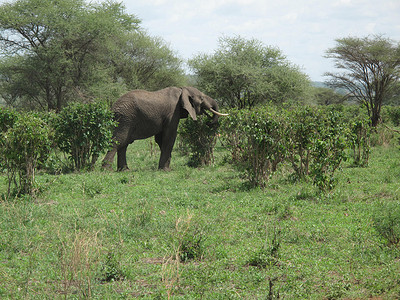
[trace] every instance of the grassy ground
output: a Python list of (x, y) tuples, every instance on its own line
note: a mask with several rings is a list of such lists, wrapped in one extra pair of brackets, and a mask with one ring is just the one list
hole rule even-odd
[[(289, 299), (400, 299), (400, 247), (388, 245), (387, 240), (377, 231), (377, 226), (393, 219), (400, 200), (400, 152), (397, 146), (373, 148), (369, 168), (353, 168), (347, 165), (338, 173), (339, 183), (331, 193), (321, 196), (310, 183), (288, 181), (286, 174), (279, 174), (272, 179), (268, 188), (264, 190), (249, 188), (238, 172), (223, 162), (224, 149), (217, 149), (215, 166), (193, 169), (186, 166), (186, 158), (174, 153), (171, 172), (156, 171), (158, 153), (151, 154), (149, 141), (140, 141), (130, 146), (128, 155), (131, 171), (121, 173), (101, 171), (56, 175), (40, 174), (37, 179), (42, 191), (36, 199), (24, 198), (0, 203), (0, 299), (69, 299), (88, 298), (111, 299), (137, 298), (182, 299), (271, 299), (279, 297)], [(6, 191), (6, 179), (4, 175), (0, 179), (0, 194)]]

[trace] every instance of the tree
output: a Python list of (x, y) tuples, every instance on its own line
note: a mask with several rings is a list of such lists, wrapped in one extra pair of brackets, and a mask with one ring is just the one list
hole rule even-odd
[(239, 36), (231, 38), (227, 37), (220, 38), (219, 43), (219, 49), (212, 55), (201, 54), (189, 61), (189, 66), (193, 69), (198, 81), (198, 85), (211, 96), (218, 99), (224, 104), (230, 107), (236, 107), (241, 108), (252, 107), (260, 103), (270, 101), (278, 103), (292, 100), (293, 101), (302, 100), (305, 96), (306, 90), (310, 85), (309, 79), (294, 66), (288, 62), (280, 50), (276, 48), (265, 46), (259, 41), (254, 39), (247, 40)]
[(138, 28), (139, 20), (133, 16), (125, 13), (122, 5), (111, 1), (99, 4), (87, 4), (82, 0), (18, 0), (0, 6), (0, 46), (4, 55), (2, 59), (1, 74), (3, 91), (12, 99), (24, 98), (25, 100), (40, 106), (44, 109), (59, 111), (66, 102), (78, 94), (87, 92), (91, 83), (95, 82), (106, 62), (104, 53), (115, 51), (113, 40), (120, 35)]
[(313, 91), (315, 100), (317, 104), (322, 105), (338, 104), (344, 102), (345, 98), (344, 95), (342, 95), (338, 93), (334, 90), (330, 88), (318, 87), (314, 87)]
[(336, 46), (327, 50), (326, 57), (334, 60), (336, 68), (344, 70), (344, 73), (328, 73), (324, 74), (331, 77), (329, 84), (333, 87), (345, 89), (349, 92), (348, 97), (354, 99), (363, 105), (367, 110), (371, 121), (371, 125), (376, 127), (380, 120), (380, 114), (382, 103), (391, 97), (395, 87), (399, 83), (400, 75), (400, 44), (382, 36), (370, 36), (362, 38), (350, 37), (336, 40), (337, 44)]
[(119, 57), (115, 57), (113, 61), (115, 68), (115, 78), (122, 78), (129, 89), (146, 89), (152, 91), (158, 90), (170, 86), (181, 86), (185, 85), (185, 75), (182, 67), (182, 62), (161, 38), (157, 37), (152, 37), (144, 31), (136, 31), (128, 34), (119, 41), (120, 49)]

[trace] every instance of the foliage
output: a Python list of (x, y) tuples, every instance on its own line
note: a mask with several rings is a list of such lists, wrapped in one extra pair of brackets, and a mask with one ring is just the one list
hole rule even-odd
[(400, 207), (398, 202), (390, 202), (388, 203), (382, 203), (379, 208), (376, 209), (373, 216), (373, 223), (376, 230), (385, 240), (389, 246), (397, 246), (400, 242)]
[(255, 266), (261, 268), (270, 268), (277, 265), (279, 258), (279, 252), (281, 240), (281, 231), (275, 228), (274, 227), (273, 235), (270, 243), (266, 243), (257, 251), (251, 255), (247, 262), (248, 266)]
[(290, 163), (297, 178), (305, 179), (311, 177), (315, 185), (324, 191), (332, 188), (334, 183), (333, 175), (345, 157), (345, 149), (348, 142), (345, 138), (346, 130), (345, 125), (336, 111), (318, 109), (313, 107), (284, 109), (278, 109), (273, 106), (259, 107), (253, 111), (232, 111), (224, 123), (222, 132), (224, 141), (232, 153), (233, 163), (244, 169), (250, 182), (254, 185), (265, 187), (269, 179), (281, 163), (286, 162)]
[(400, 126), (400, 106), (392, 106), (386, 105), (382, 107), (382, 119), (383, 123), (385, 123), (389, 125), (398, 126)]
[(100, 102), (94, 102), (89, 104), (77, 103), (73, 103), (64, 108), (62, 112), (58, 114), (54, 120), (55, 136), (55, 140), (58, 147), (69, 155), (76, 170), (80, 170), (84, 168), (93, 168), (100, 154), (110, 147), (112, 140), (112, 131), (116, 125), (113, 119), (113, 115), (106, 105)]
[(317, 135), (321, 125), (322, 117), (318, 110), (313, 107), (294, 107), (287, 115), (287, 121), (289, 125), (286, 130), (287, 148), (288, 146), (287, 158), (291, 164), (296, 177), (304, 179), (310, 174), (310, 165), (313, 157), (312, 153), (314, 149), (314, 145), (316, 141)]
[(18, 117), (17, 111), (3, 107), (0, 107), (0, 132), (5, 132), (9, 129), (13, 127), (14, 124)]
[(253, 111), (247, 110), (234, 110), (230, 112), (228, 117), (223, 121), (223, 138), (226, 144), (229, 148), (232, 154), (233, 163), (245, 171), (251, 184), (264, 187), (272, 174), (276, 171), (278, 164), (283, 160), (286, 155), (286, 149), (284, 144), (283, 133), (286, 128), (276, 112), (261, 108)]
[(210, 124), (210, 119), (206, 116), (198, 116), (196, 121), (188, 118), (180, 122), (179, 129), (179, 140), (181, 149), (187, 149), (186, 152), (190, 153), (189, 166), (196, 167), (208, 165), (212, 164), (214, 160), (213, 154), (217, 139), (218, 124)]
[(119, 57), (115, 57), (115, 77), (122, 78), (128, 89), (144, 89), (154, 91), (170, 86), (184, 86), (186, 81), (182, 67), (182, 62), (161, 38), (149, 36), (145, 31), (140, 31), (127, 34), (126, 36), (118, 41), (120, 52)]
[(272, 47), (266, 47), (259, 41), (253, 39), (247, 40), (241, 37), (224, 37), (219, 39), (219, 47), (213, 55), (209, 55), (201, 54), (189, 61), (189, 65), (193, 69), (198, 81), (198, 85), (208, 94), (212, 97), (221, 101), (221, 104), (233, 108), (251, 108), (258, 104), (271, 101), (279, 103), (289, 100), (296, 101), (302, 101), (310, 85), (309, 81), (306, 75), (302, 74), (297, 67), (290, 64), (285, 58), (279, 49)]
[(315, 100), (316, 100), (316, 104), (321, 105), (326, 105), (339, 104), (344, 102), (347, 96), (337, 93), (334, 89), (321, 87), (316, 87), (311, 91), (313, 91)]
[(312, 161), (310, 173), (313, 179), (313, 183), (322, 191), (331, 190), (335, 185), (335, 181), (334, 174), (345, 157), (345, 151), (347, 144), (345, 133), (346, 130), (345, 125), (339, 116), (338, 112), (333, 110), (331, 111), (327, 111), (320, 123), (318, 125), (318, 131), (316, 134), (312, 150)]
[(336, 40), (337, 44), (335, 47), (328, 49), (326, 57), (334, 60), (337, 68), (343, 70), (343, 73), (327, 73), (326, 75), (331, 77), (330, 85), (337, 88), (342, 88), (349, 92), (349, 97), (353, 98), (365, 107), (370, 118), (372, 126), (376, 127), (380, 121), (381, 108), (384, 101), (389, 99), (392, 95), (400, 77), (400, 45), (396, 42), (378, 35), (376, 36), (362, 38), (350, 37)]
[(0, 166), (6, 169), (8, 184), (7, 199), (13, 191), (16, 195), (23, 194), (34, 194), (36, 188), (35, 177), (39, 163), (44, 163), (48, 157), (52, 141), (50, 128), (45, 122), (36, 116), (28, 113), (17, 115), (13, 112), (9, 112), (8, 117), (4, 118), (5, 115), (3, 110), (2, 119), (13, 120), (13, 124), (6, 130), (0, 133)]
[(77, 100), (86, 101), (99, 98), (108, 99), (115, 99), (129, 88), (159, 89), (171, 85), (183, 85), (184, 81), (182, 63), (161, 39), (151, 37), (139, 28), (140, 21), (134, 16), (127, 13), (122, 3), (111, 1), (89, 3), (83, 0), (51, 0), (47, 1), (33, 0), (19, 0), (0, 5), (0, 48), (4, 55), (0, 63), (0, 94), (7, 103), (15, 107), (53, 111), (59, 112), (68, 102)]
[[(4, 145), (5, 141), (4, 140), (4, 135), (9, 129), (13, 127), (18, 117), (18, 115), (16, 111), (11, 109), (0, 107), (0, 134), (1, 136), (0, 145)], [(6, 167), (5, 161), (6, 163), (6, 161), (5, 157), (0, 157), (0, 171), (3, 171)], [(3, 153), (5, 153), (3, 148)]]
[(101, 264), (101, 280), (107, 282), (122, 280), (124, 277), (123, 272), (113, 251), (109, 251), (106, 256), (105, 262)]
[(369, 158), (370, 150), (370, 145), (371, 129), (370, 122), (369, 118), (361, 115), (349, 121), (349, 129), (347, 138), (351, 146), (353, 152), (353, 156), (354, 164), (358, 166), (367, 166)]
[(122, 5), (115, 2), (107, 2), (99, 4), (87, 4), (82, 0), (77, 1), (67, 0), (57, 1), (19, 0), (12, 3), (3, 4), (0, 8), (0, 35), (3, 51), (9, 54), (6, 63), (2, 69), (2, 76), (8, 79), (4, 82), (6, 94), (32, 102), (41, 108), (60, 111), (62, 107), (69, 99), (87, 94), (89, 86), (94, 84), (98, 75), (104, 67), (105, 59), (108, 52), (115, 50), (115, 45), (110, 41), (126, 32), (136, 29), (139, 22), (136, 18), (125, 13)]
[(247, 137), (247, 140), (244, 149), (243, 156), (250, 182), (255, 185), (259, 185), (263, 187), (270, 177), (277, 169), (278, 164), (281, 163), (286, 155), (286, 148), (284, 143), (283, 132), (285, 128), (284, 124), (277, 114), (265, 111), (260, 112), (260, 111), (251, 112), (248, 116), (247, 124), (243, 128)]
[(346, 134), (347, 126), (341, 118), (338, 112), (329, 108), (325, 109), (312, 107), (294, 108), (288, 112), (288, 123), (286, 132), (286, 136), (288, 152), (288, 157), (297, 178), (303, 178), (311, 177), (314, 184), (323, 191), (332, 189), (334, 185), (334, 173), (340, 165), (345, 156), (345, 150), (347, 146)]
[[(0, 201), (0, 272), (2, 280), (0, 284), (0, 297), (6, 299), (25, 299), (94, 298), (98, 299), (137, 298), (152, 298), (165, 299), (171, 294), (173, 299), (269, 299), (274, 296), (283, 299), (365, 299), (371, 298), (397, 299), (400, 292), (399, 282), (400, 250), (398, 246), (385, 247), (386, 240), (375, 228), (374, 216), (380, 217), (380, 212), (398, 205), (400, 194), (400, 152), (397, 146), (372, 147), (368, 168), (355, 168), (345, 161), (335, 175), (338, 179), (336, 189), (327, 195), (320, 194), (306, 181), (289, 181), (285, 170), (275, 173), (265, 189), (249, 189), (239, 171), (222, 161), (228, 152), (223, 146), (214, 149), (216, 164), (199, 169), (187, 168), (187, 158), (175, 154), (174, 172), (156, 172), (153, 166), (159, 157), (149, 154), (149, 140), (138, 140), (128, 148), (128, 163), (135, 162), (135, 172), (104, 172), (97, 169), (87, 172), (53, 175), (40, 172), (35, 179), (46, 190), (32, 202), (30, 196), (14, 201)], [(183, 244), (190, 245), (190, 238), (195, 246), (200, 239), (201, 256), (181, 262), (179, 256)], [(7, 189), (6, 174), (0, 174), (0, 194)], [(99, 191), (88, 196), (86, 188), (98, 185)], [(280, 216), (287, 206), (290, 210), (290, 215)], [(274, 243), (274, 227), (280, 231)], [(259, 267), (253, 267), (248, 264), (252, 258)], [(180, 218), (179, 226), (174, 226)], [(261, 267), (267, 261), (266, 268)]]

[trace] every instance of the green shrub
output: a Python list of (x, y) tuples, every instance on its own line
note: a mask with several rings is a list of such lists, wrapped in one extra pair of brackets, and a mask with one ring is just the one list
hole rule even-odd
[(274, 107), (264, 107), (253, 111), (249, 110), (234, 111), (230, 112), (230, 116), (223, 123), (224, 132), (223, 139), (225, 143), (231, 151), (233, 163), (243, 169), (246, 173), (249, 180), (252, 185), (264, 187), (272, 175), (277, 169), (278, 165), (284, 160), (286, 153), (286, 144), (284, 139), (285, 125), (284, 119), (276, 111)]
[(193, 232), (190, 232), (185, 234), (182, 238), (181, 242), (179, 255), (180, 261), (185, 262), (189, 261), (190, 260), (199, 260), (202, 258), (204, 251), (204, 237), (202, 233), (197, 231)]
[(382, 107), (382, 120), (383, 122), (389, 124), (387, 125), (400, 126), (400, 106), (390, 106), (386, 105)]
[(294, 175), (298, 178), (311, 178), (314, 185), (323, 191), (333, 188), (335, 182), (334, 173), (339, 167), (342, 161), (346, 158), (345, 154), (345, 150), (347, 146), (346, 133), (348, 132), (347, 125), (343, 120), (341, 112), (331, 107), (298, 107), (288, 111), (286, 137), (288, 153), (288, 158), (294, 171)]
[(284, 138), (285, 124), (282, 118), (275, 112), (257, 110), (249, 114), (249, 124), (243, 128), (247, 136), (247, 142), (244, 153), (246, 160), (246, 168), (249, 179), (252, 184), (264, 187), (266, 183), (272, 175), (277, 169), (279, 163), (283, 161), (286, 155), (286, 144)]
[(79, 103), (74, 103), (64, 108), (54, 121), (56, 143), (58, 147), (69, 155), (75, 169), (80, 170), (84, 168), (93, 168), (100, 154), (111, 146), (112, 138), (112, 131), (115, 125), (112, 112), (102, 103), (96, 102), (87, 104)]
[(351, 120), (348, 124), (348, 131), (347, 138), (350, 145), (352, 149), (352, 154), (354, 165), (359, 166), (368, 166), (370, 147), (371, 128), (370, 123), (369, 117), (364, 115), (360, 115)]
[(279, 165), (284, 162), (290, 163), (297, 178), (312, 178), (313, 183), (323, 191), (330, 189), (335, 185), (333, 176), (345, 156), (346, 141), (345, 137), (346, 127), (338, 112), (330, 109), (324, 110), (313, 107), (292, 108), (291, 110), (278, 109), (274, 107), (263, 107), (253, 111), (243, 110), (230, 112), (230, 116), (223, 122), (222, 130), (224, 143), (231, 151), (233, 163), (244, 169), (251, 184), (264, 187)]
[(312, 163), (312, 152), (315, 141), (321, 122), (321, 115), (317, 109), (310, 107), (297, 107), (288, 112), (287, 117), (286, 144), (287, 142), (287, 158), (290, 162), (295, 174), (297, 178), (303, 179), (309, 176), (310, 168), (310, 163)]
[[(17, 119), (18, 115), (16, 111), (6, 108), (0, 107), (0, 147), (2, 147), (4, 152), (5, 143), (4, 138), (4, 133), (8, 131), (9, 129), (13, 127), (14, 124)], [(0, 158), (0, 172), (4, 170), (6, 167), (6, 161), (4, 156), (2, 155)], [(1, 153), (1, 148), (0, 151)]]
[(118, 281), (124, 279), (124, 273), (121, 268), (119, 263), (113, 251), (109, 251), (106, 256), (105, 262), (101, 263), (100, 280), (101, 281), (105, 282), (109, 282)]
[(274, 228), (273, 234), (271, 238), (271, 242), (264, 245), (257, 251), (252, 254), (246, 263), (250, 266), (253, 266), (261, 268), (266, 268), (275, 266), (279, 261), (280, 239), (281, 233), (281, 229)]
[(190, 153), (189, 162), (189, 166), (196, 167), (213, 164), (214, 158), (213, 154), (217, 139), (218, 124), (210, 125), (209, 120), (206, 116), (198, 116), (197, 121), (195, 121), (190, 118), (181, 121), (179, 128), (179, 137), (181, 149), (183, 148), (185, 152)]
[(6, 108), (4, 108), (0, 107), (0, 132), (5, 132), (10, 128), (12, 128), (14, 124), (18, 117), (18, 115), (16, 111)]
[(1, 165), (7, 170), (8, 184), (8, 188), (7, 197), (9, 197), (13, 189), (16, 194), (33, 194), (35, 190), (35, 176), (37, 169), (39, 163), (43, 163), (47, 159), (51, 149), (51, 132), (49, 126), (42, 120), (32, 114), (23, 114), (13, 120), (12, 127), (1, 133), (0, 146), (0, 155)]
[(376, 210), (373, 216), (373, 224), (375, 228), (379, 235), (383, 237), (389, 246), (396, 245), (400, 244), (400, 204), (395, 202), (391, 202), (387, 203), (382, 203), (379, 209)]
[(231, 160), (234, 165), (239, 165), (244, 157), (243, 153), (246, 136), (243, 130), (241, 130), (242, 126), (247, 123), (247, 111), (235, 109), (229, 110), (229, 116), (223, 119), (221, 125), (221, 134), (222, 140), (224, 144), (228, 149), (231, 153)]
[(340, 115), (337, 111), (329, 110), (323, 114), (319, 124), (318, 125), (318, 130), (315, 136), (315, 140), (312, 151), (312, 161), (310, 175), (312, 176), (314, 185), (318, 187), (322, 191), (332, 190), (336, 182), (334, 174), (339, 167), (342, 161), (346, 159), (345, 150), (347, 146), (347, 142), (345, 134), (346, 130), (346, 125), (340, 117)]

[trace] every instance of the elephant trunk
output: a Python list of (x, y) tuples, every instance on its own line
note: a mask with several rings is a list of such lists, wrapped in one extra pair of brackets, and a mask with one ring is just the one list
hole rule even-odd
[(211, 106), (207, 108), (208, 110), (208, 111), (212, 112), (213, 115), (208, 117), (212, 118), (211, 119), (210, 125), (217, 124), (218, 122), (219, 117), (218, 110), (218, 104), (214, 101)]
[(219, 107), (216, 101), (210, 97), (207, 97), (207, 101), (204, 101), (203, 104), (203, 112), (210, 111), (213, 115), (211, 116), (207, 114), (211, 119), (210, 125), (219, 123), (218, 122), (218, 120), (220, 116), (228, 116), (228, 114), (224, 114), (219, 112)]

